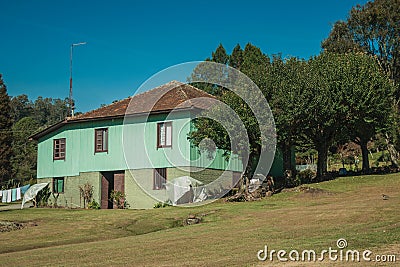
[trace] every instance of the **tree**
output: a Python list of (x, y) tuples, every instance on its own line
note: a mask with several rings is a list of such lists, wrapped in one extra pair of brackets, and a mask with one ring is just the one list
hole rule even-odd
[[(238, 155), (242, 159), (248, 159), (247, 165), (242, 166), (245, 171), (245, 178), (250, 179), (257, 163), (261, 152), (261, 136), (258, 123), (246, 102), (233, 92), (222, 87), (217, 87), (220, 89), (212, 91), (217, 98), (231, 108), (243, 124), (245, 129), (241, 128), (241, 126), (229, 112), (223, 107), (219, 105), (215, 105), (208, 110), (201, 113), (204, 117), (194, 120), (194, 131), (191, 132), (188, 137), (195, 146), (199, 147), (202, 153), (207, 153), (211, 156), (215, 151), (216, 147), (224, 151), (224, 156), (228, 159), (232, 153)], [(219, 122), (228, 122), (224, 126)], [(229, 137), (229, 132), (235, 134)], [(211, 140), (214, 142), (205, 142), (205, 140)], [(215, 85), (210, 86), (215, 88)], [(213, 144), (217, 145), (214, 148)]]
[[(212, 119), (202, 118), (195, 120), (195, 130), (189, 135), (189, 139), (197, 146), (204, 144), (203, 140), (209, 139), (213, 140), (216, 146), (226, 152), (225, 156), (229, 157), (231, 152), (242, 158), (248, 158), (248, 164), (244, 166), (245, 172), (245, 177), (251, 178), (262, 152), (262, 136), (258, 122), (250, 108), (243, 99), (228, 89), (216, 84), (208, 85), (204, 85), (200, 83), (193, 84), (203, 90), (213, 95), (219, 100), (229, 106), (237, 115), (247, 131), (246, 137), (238, 135), (233, 137), (231, 136), (235, 140), (230, 140), (227, 130), (234, 132), (238, 132), (239, 125), (232, 123), (226, 127), (230, 129), (225, 129), (221, 124)], [(218, 67), (221, 68), (220, 73), (227, 73), (231, 79), (239, 79), (234, 72), (229, 72), (228, 65), (240, 66), (240, 70), (259, 86), (262, 91), (267, 91), (266, 80), (266, 71), (269, 64), (269, 58), (262, 53), (260, 49), (248, 43), (242, 52), (240, 46), (236, 46), (234, 50), (234, 56), (228, 56), (225, 49), (220, 45), (215, 52), (212, 53), (212, 61), (223, 64)], [(200, 75), (202, 80), (211, 80), (206, 76), (215, 78), (214, 80), (218, 80), (218, 77), (213, 77), (213, 71), (207, 72), (206, 68), (201, 68), (201, 71), (194, 70), (188, 82), (199, 80)], [(224, 117), (226, 114), (220, 111), (220, 106), (211, 111), (213, 116), (221, 121), (231, 121), (232, 118)], [(242, 89), (244, 94), (247, 94), (245, 85)], [(245, 140), (249, 141), (249, 147), (246, 146)], [(233, 148), (231, 144), (236, 144)], [(248, 96), (250, 98), (255, 96)]]
[(348, 21), (349, 27), (355, 41), (357, 43), (370, 54), (377, 56), (382, 68), (397, 85), (400, 81), (400, 10), (400, 2), (396, 0), (376, 0), (373, 2), (368, 2), (363, 6), (358, 5), (352, 8)]
[(21, 119), (25, 117), (28, 117), (33, 115), (33, 105), (32, 100), (31, 102), (26, 94), (22, 94), (14, 97), (12, 97), (11, 101), (12, 113), (13, 123), (17, 122)]
[[(62, 99), (57, 98), (52, 100), (52, 104), (50, 112), (50, 117), (48, 121), (48, 124), (53, 124), (65, 119), (68, 113), (68, 98)], [(76, 116), (77, 115), (81, 112), (75, 112)]]
[[(397, 113), (396, 117), (393, 121), (393, 127), (392, 131), (385, 133), (385, 138), (393, 166), (398, 166), (398, 161), (400, 146), (400, 111), (400, 11), (400, 1), (396, 0), (376, 0), (368, 2), (364, 6), (358, 5), (351, 9), (348, 19), (344, 22), (336, 22), (328, 38), (322, 42), (322, 46), (325, 51), (343, 53), (351, 51), (363, 51), (371, 55), (376, 56), (381, 67), (385, 73), (389, 76), (396, 88), (395, 94)], [(351, 50), (352, 43), (355, 45)], [(344, 47), (349, 49), (342, 49)]]
[(55, 123), (60, 121), (66, 118), (68, 110), (68, 100), (67, 98), (63, 100), (60, 99), (44, 98), (40, 96), (33, 102), (33, 110), (34, 116), (41, 126), (48, 126)]
[(241, 67), (243, 63), (243, 51), (239, 44), (237, 44), (234, 48), (229, 58), (229, 65), (234, 68), (238, 70), (241, 70)]
[(362, 172), (369, 172), (370, 168), (369, 163), (367, 144), (378, 132), (386, 132), (392, 124), (395, 112), (393, 104), (393, 98), (395, 89), (389, 78), (383, 72), (375, 58), (362, 53), (352, 53), (345, 55), (336, 55), (340, 65), (342, 72), (346, 74), (343, 84), (348, 89), (343, 91), (344, 103), (347, 107), (348, 113), (346, 121), (344, 123), (348, 130), (348, 135), (350, 139), (360, 146), (362, 154)]
[(327, 53), (323, 53), (316, 57), (309, 59), (307, 66), (307, 73), (305, 86), (301, 96), (301, 100), (304, 104), (304, 108), (298, 110), (298, 118), (302, 120), (302, 134), (312, 142), (318, 153), (317, 170), (317, 176), (320, 177), (327, 173), (327, 164), (328, 150), (337, 135), (340, 131), (348, 113), (347, 106), (343, 105), (342, 96), (344, 90), (347, 90), (347, 86), (343, 82), (346, 78), (346, 73), (343, 72), (335, 54)]
[(211, 60), (214, 62), (220, 63), (226, 65), (228, 63), (229, 57), (227, 54), (225, 49), (221, 43), (217, 48), (215, 52), (212, 52), (212, 56)]
[(0, 132), (1, 130), (0, 137), (0, 184), (12, 178), (12, 170), (10, 162), (12, 155), (12, 120), (11, 113), (10, 98), (7, 93), (6, 85), (4, 83), (2, 79), (2, 75), (0, 73)]
[(266, 99), (269, 100), (271, 99), (271, 95), (270, 88), (268, 81), (267, 70), (270, 65), (270, 58), (261, 51), (261, 49), (249, 43), (245, 47), (242, 54), (243, 56), (243, 63), (241, 64), (240, 71), (250, 78), (259, 88), (263, 93)]
[(52, 103), (52, 99), (50, 98), (44, 98), (40, 96), (34, 101), (34, 115), (40, 125), (47, 125), (50, 117), (50, 112)]
[(305, 103), (302, 99), (302, 92), (305, 88), (306, 66), (307, 62), (296, 58), (291, 58), (284, 60), (279, 56), (274, 56), (272, 63), (268, 71), (268, 75), (271, 83), (272, 97), (269, 102), (272, 107), (272, 109), (275, 121), (277, 134), (277, 143), (282, 152), (283, 158), (283, 170), (290, 170), (295, 174), (295, 167), (292, 163), (292, 153), (293, 147), (299, 143), (300, 139), (301, 130), (304, 124), (299, 111), (305, 108)]
[(321, 45), (324, 51), (334, 53), (342, 53), (342, 54), (346, 53), (359, 51), (363, 51), (360, 45), (355, 42), (352, 35), (347, 22), (342, 21), (335, 22), (331, 31), (327, 39), (324, 40)]
[(19, 179), (28, 178), (28, 179), (36, 176), (37, 150), (37, 145), (36, 141), (28, 140), (28, 137), (34, 133), (39, 128), (39, 124), (34, 118), (30, 117), (25, 117), (20, 120), (14, 124), (12, 128), (13, 134), (13, 152), (12, 165), (15, 176)]
[(327, 171), (327, 162), (328, 150), (335, 140), (342, 139), (344, 135), (361, 146), (363, 160), (363, 171), (368, 172), (369, 166), (367, 144), (376, 133), (389, 125), (393, 112), (392, 97), (394, 88), (389, 79), (382, 71), (374, 58), (362, 53), (337, 54), (325, 52), (308, 61), (308, 74), (304, 85), (305, 89), (299, 98), (305, 103), (304, 108), (297, 109), (298, 119), (303, 122), (302, 133), (311, 140), (318, 152), (317, 176), (323, 176)]
[(11, 102), (13, 122), (16, 123), (21, 119), (27, 117), (32, 117), (36, 119), (40, 126), (48, 126), (52, 124), (56, 123), (66, 118), (68, 111), (68, 98), (63, 99), (55, 98), (57, 99), (48, 98), (44, 98), (40, 96), (33, 102), (29, 99), (27, 95), (24, 94), (12, 97)]
[[(379, 62), (382, 68), (396, 84), (398, 87), (400, 80), (400, 1), (396, 0), (376, 0), (372, 2), (368, 2), (362, 6), (358, 5), (352, 8), (346, 22), (336, 22), (328, 38), (322, 42), (322, 46), (326, 51), (343, 53), (351, 51), (364, 51), (371, 55), (377, 56)], [(400, 96), (400, 93), (398, 90), (397, 95), (398, 100)]]

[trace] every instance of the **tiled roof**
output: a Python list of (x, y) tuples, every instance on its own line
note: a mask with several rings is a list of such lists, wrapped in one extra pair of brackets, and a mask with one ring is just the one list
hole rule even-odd
[(190, 108), (205, 109), (210, 107), (214, 98), (213, 96), (201, 90), (190, 85), (176, 81), (172, 81), (143, 93), (124, 99), (103, 107), (78, 115), (74, 117), (70, 117), (39, 132), (31, 136), (32, 139), (37, 139), (50, 133), (60, 128), (65, 124), (82, 121), (99, 120), (110, 118), (122, 117), (126, 114), (130, 115), (152, 113), (167, 113), (175, 109), (186, 109)]
[(167, 112), (172, 110), (175, 108), (195, 108), (204, 109), (211, 103), (213, 96), (201, 90), (190, 85), (175, 81), (170, 82), (143, 93), (122, 100), (86, 113), (78, 115), (72, 118), (68, 118), (68, 121), (84, 120), (123, 116), (126, 114), (139, 114), (153, 112)]

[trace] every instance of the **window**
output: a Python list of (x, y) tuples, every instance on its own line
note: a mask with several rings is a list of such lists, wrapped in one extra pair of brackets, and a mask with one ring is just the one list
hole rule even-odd
[(154, 169), (153, 178), (153, 189), (155, 190), (159, 190), (167, 188), (165, 187), (167, 179), (167, 169), (165, 168), (156, 168), (158, 169)]
[(171, 147), (172, 145), (172, 122), (164, 122), (162, 123), (158, 123), (157, 126), (157, 146), (158, 148), (165, 147)]
[(53, 193), (64, 193), (64, 177), (59, 177), (57, 178), (53, 178)]
[(62, 139), (54, 139), (53, 146), (53, 159), (56, 160), (60, 160), (65, 159), (66, 145), (66, 139), (64, 138), (60, 138)]
[(108, 128), (104, 128), (100, 129), (95, 129), (95, 153), (100, 152), (108, 152)]

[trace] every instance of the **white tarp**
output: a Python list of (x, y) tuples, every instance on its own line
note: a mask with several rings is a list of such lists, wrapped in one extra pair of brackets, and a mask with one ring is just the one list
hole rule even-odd
[(208, 196), (207, 193), (206, 188), (203, 186), (199, 186), (201, 187), (195, 187), (194, 190), (194, 203), (200, 202), (206, 200)]
[(248, 189), (250, 193), (251, 193), (257, 190), (262, 184), (266, 177), (264, 175), (260, 174), (256, 174), (252, 179), (250, 179), (249, 185), (249, 189)]
[(35, 198), (38, 192), (40, 191), (48, 185), (48, 183), (41, 183), (33, 185), (25, 192), (22, 202), (21, 207), (22, 210), (24, 208), (24, 204), (29, 201)]
[[(166, 186), (167, 194), (169, 199), (173, 205), (195, 202), (204, 200), (206, 197), (204, 190), (197, 190), (199, 185), (202, 185), (203, 183), (191, 177), (187, 176), (182, 176), (167, 182)], [(202, 200), (199, 200), (199, 196), (200, 198)]]

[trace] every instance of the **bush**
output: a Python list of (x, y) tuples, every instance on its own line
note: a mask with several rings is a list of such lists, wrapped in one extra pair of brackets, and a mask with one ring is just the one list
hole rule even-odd
[(36, 201), (35, 200), (36, 207), (44, 207), (48, 205), (48, 201), (51, 195), (50, 189), (48, 185), (47, 186), (37, 193), (36, 198), (35, 197)]
[(112, 190), (110, 195), (110, 199), (118, 208), (119, 209), (124, 209), (129, 207), (129, 205), (125, 200), (126, 195), (120, 191)]
[(85, 207), (86, 209), (86, 204), (90, 204), (88, 203), (92, 202), (93, 192), (93, 186), (88, 182), (83, 185), (80, 185), (79, 188), (81, 200), (83, 198), (84, 209)]
[(314, 182), (313, 181), (316, 176), (316, 174), (313, 170), (309, 169), (305, 169), (297, 174), (297, 179), (298, 183), (303, 184)]
[(100, 207), (99, 203), (98, 203), (94, 200), (92, 200), (92, 201), (88, 203), (88, 208), (91, 209), (100, 209)]
[(165, 202), (159, 202), (155, 204), (153, 208), (162, 208), (170, 206), (171, 205)]
[(377, 159), (378, 162), (387, 162), (391, 161), (390, 156), (390, 154), (382, 152), (382, 153)]

